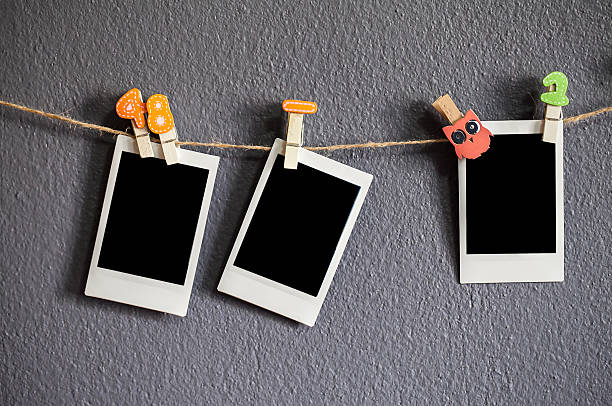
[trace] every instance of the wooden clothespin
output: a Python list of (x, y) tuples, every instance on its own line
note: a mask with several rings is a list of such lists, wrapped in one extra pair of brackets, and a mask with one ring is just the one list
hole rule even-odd
[(120, 98), (116, 104), (116, 112), (120, 117), (130, 119), (132, 127), (137, 143), (139, 153), (142, 158), (153, 157), (153, 152), (149, 134), (146, 127), (146, 122), (144, 114), (146, 113), (146, 106), (143, 102), (141, 92), (136, 87), (127, 92)]
[(303, 143), (303, 114), (313, 114), (317, 112), (317, 104), (314, 102), (295, 100), (285, 100), (282, 104), (282, 109), (288, 113), (287, 130), (287, 138), (285, 152), (284, 168), (289, 169), (297, 169), (299, 151)]
[(445, 94), (437, 99), (432, 105), (444, 118), (452, 124), (463, 118), (463, 114), (461, 112), (457, 107), (449, 95), (450, 94)]
[(546, 105), (544, 117), (544, 125), (542, 141), (552, 143), (556, 143), (557, 135), (559, 130), (563, 123), (562, 106), (569, 104), (569, 99), (565, 94), (568, 82), (567, 77), (561, 72), (556, 71), (547, 75), (543, 80), (543, 85), (547, 87), (548, 92), (543, 93), (540, 98)]
[(443, 128), (444, 133), (450, 142), (454, 145), (456, 153), (459, 159), (465, 158), (472, 159), (478, 158), (483, 153), (489, 149), (490, 145), (490, 138), (493, 134), (488, 129), (484, 127), (479, 119), (472, 110), (468, 110), (465, 116), (459, 110), (447, 93), (436, 100), (432, 105), (444, 118), (452, 124)]
[(178, 154), (178, 147), (177, 143), (178, 139), (174, 124), (173, 117), (169, 107), (169, 103), (167, 97), (161, 94), (155, 94), (148, 99), (146, 105), (148, 113), (148, 126), (152, 132), (159, 135), (164, 157), (168, 165), (179, 163)]

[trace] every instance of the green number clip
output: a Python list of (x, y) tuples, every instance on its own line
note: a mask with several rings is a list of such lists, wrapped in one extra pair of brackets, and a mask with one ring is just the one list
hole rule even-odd
[(543, 85), (547, 87), (555, 85), (554, 91), (551, 91), (541, 94), (541, 101), (547, 104), (557, 106), (566, 106), (569, 102), (569, 98), (565, 95), (569, 81), (564, 73), (556, 71), (548, 74), (543, 80)]

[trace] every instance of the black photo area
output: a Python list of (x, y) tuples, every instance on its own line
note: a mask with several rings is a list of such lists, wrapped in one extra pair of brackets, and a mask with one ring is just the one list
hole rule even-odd
[(514, 135), (504, 134), (492, 136), (490, 149), (479, 158), (466, 160), (466, 218), (467, 254), (556, 253), (555, 144), (541, 141), (542, 134)]
[(180, 164), (168, 165), (161, 159), (148, 158), (144, 159), (135, 154), (123, 151), (121, 157), (98, 263), (98, 267), (166, 282), (183, 285), (187, 274), (189, 258), (192, 249), (209, 171), (205, 169)]
[(361, 187), (300, 163), (297, 170), (284, 169), (284, 156), (278, 155), (250, 223), (234, 264), (241, 268), (313, 296), (317, 296), (356, 198)]

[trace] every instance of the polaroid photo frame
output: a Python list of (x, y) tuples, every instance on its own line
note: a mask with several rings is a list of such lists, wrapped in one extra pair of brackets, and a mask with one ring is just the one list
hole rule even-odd
[(154, 158), (141, 158), (138, 153), (136, 141), (126, 136), (118, 136), (115, 148), (85, 292), (86, 295), (182, 316), (186, 316), (219, 161), (218, 157), (182, 149), (178, 150), (179, 164), (166, 165), (160, 144), (153, 143)]
[(305, 149), (300, 150), (297, 170), (283, 168), (285, 141), (276, 138), (266, 163), (218, 286), (218, 290), (310, 326), (314, 325), (372, 180), (373, 176)]
[(459, 160), (460, 283), (539, 282), (564, 281), (564, 221), (563, 198), (563, 129), (559, 126), (556, 144), (541, 141), (544, 120), (519, 120), (515, 121), (488, 121), (481, 123), (492, 132), (491, 148), (480, 157), (473, 160)]

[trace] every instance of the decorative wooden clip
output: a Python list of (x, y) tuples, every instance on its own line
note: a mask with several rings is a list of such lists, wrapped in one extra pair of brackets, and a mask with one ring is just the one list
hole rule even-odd
[(449, 95), (450, 94), (445, 94), (437, 99), (432, 105), (444, 118), (452, 124), (463, 118), (463, 115), (457, 107)]
[(464, 117), (447, 93), (436, 100), (432, 105), (444, 118), (452, 124), (443, 128), (444, 133), (450, 142), (454, 145), (456, 153), (459, 159), (465, 158), (472, 159), (478, 158), (483, 153), (489, 149), (490, 143), (490, 138), (493, 134), (486, 128), (482, 124), (479, 119), (472, 110), (469, 110)]
[(170, 110), (167, 97), (161, 94), (155, 94), (148, 99), (146, 105), (148, 112), (148, 126), (152, 132), (159, 135), (164, 157), (168, 166), (179, 162), (178, 157), (178, 147), (177, 143), (178, 139), (174, 124), (173, 116)]
[(132, 127), (137, 143), (139, 153), (142, 158), (153, 157), (153, 152), (149, 134), (146, 128), (146, 122), (144, 114), (146, 113), (146, 106), (143, 102), (141, 92), (136, 87), (127, 92), (120, 98), (116, 104), (116, 112), (120, 117), (130, 119)]
[(561, 72), (555, 71), (547, 75), (543, 80), (543, 85), (548, 87), (548, 92), (543, 93), (540, 98), (546, 105), (544, 117), (544, 125), (542, 141), (552, 143), (556, 143), (557, 135), (559, 130), (563, 123), (563, 117), (561, 107), (568, 104), (569, 100), (565, 93), (567, 89), (568, 81), (566, 76)]
[(313, 114), (317, 112), (317, 104), (314, 102), (294, 100), (285, 100), (282, 104), (282, 109), (288, 113), (287, 130), (287, 138), (285, 152), (284, 168), (289, 169), (297, 169), (299, 151), (303, 143), (303, 114)]

